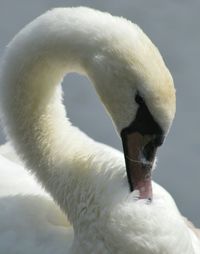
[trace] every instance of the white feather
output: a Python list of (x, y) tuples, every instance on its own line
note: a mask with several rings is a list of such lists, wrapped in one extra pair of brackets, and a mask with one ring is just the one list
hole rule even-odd
[[(196, 236), (187, 226), (170, 195), (156, 183), (153, 184), (154, 199), (151, 204), (144, 200), (138, 200), (136, 191), (130, 194), (127, 180), (123, 154), (105, 145), (96, 142), (71, 125), (61, 102), (61, 89), (60, 84), (65, 74), (71, 71), (81, 72), (90, 78), (119, 132), (134, 120), (138, 105), (134, 101), (134, 95), (139, 90), (153, 115), (166, 133), (170, 127), (175, 113), (175, 92), (172, 78), (157, 49), (141, 30), (129, 21), (87, 8), (75, 8), (57, 9), (50, 11), (38, 18), (22, 30), (8, 46), (1, 69), (0, 101), (3, 120), (7, 134), (21, 158), (43, 186), (46, 192), (39, 188), (32, 175), (25, 173), (22, 167), (1, 157), (5, 185), (2, 189), (0, 230), (0, 250), (4, 253), (66, 253), (77, 254), (81, 253), (168, 254), (199, 254), (200, 244)], [(73, 227), (74, 237), (66, 219), (46, 193), (50, 193), (53, 199), (67, 216)], [(15, 174), (16, 184), (12, 194), (10, 178), (9, 170)], [(10, 213), (4, 213), (8, 209)]]

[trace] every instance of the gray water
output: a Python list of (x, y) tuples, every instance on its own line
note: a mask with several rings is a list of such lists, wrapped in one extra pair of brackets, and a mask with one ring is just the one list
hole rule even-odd
[[(84, 5), (110, 12), (114, 15), (123, 16), (140, 25), (160, 50), (168, 66), (172, 73), (177, 91), (177, 112), (175, 120), (169, 135), (164, 145), (159, 152), (159, 161), (158, 166), (154, 174), (154, 179), (167, 189), (175, 199), (178, 206), (182, 213), (191, 220), (198, 226), (200, 226), (200, 157), (200, 117), (199, 113), (200, 105), (199, 67), (200, 55), (200, 32), (199, 28), (200, 24), (200, 0), (192, 0), (188, 1), (184, 0), (125, 0), (121, 1), (115, 0), (90, 0), (80, 1), (73, 0), (67, 1), (37, 0), (33, 1), (21, 0), (0, 0), (0, 55), (2, 55), (6, 45), (17, 32), (26, 24), (45, 11), (54, 7), (62, 7)], [(106, 143), (121, 150), (121, 143), (112, 126), (110, 119), (108, 118), (93, 89), (86, 78), (73, 74), (69, 74), (65, 79), (63, 87), (65, 91), (65, 105), (69, 108), (68, 113), (73, 123), (78, 126), (84, 131), (96, 140)], [(0, 131), (0, 144), (5, 141), (4, 135)]]

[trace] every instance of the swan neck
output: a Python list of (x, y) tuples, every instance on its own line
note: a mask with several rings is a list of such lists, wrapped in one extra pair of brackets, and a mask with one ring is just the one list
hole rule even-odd
[[(60, 85), (65, 74), (74, 71), (87, 75), (90, 61), (94, 52), (94, 47), (91, 46), (82, 31), (75, 29), (70, 22), (70, 17), (63, 17), (62, 12), (56, 10), (53, 17), (47, 14), (34, 21), (22, 30), (13, 40), (9, 45), (4, 58), (1, 77), (2, 89), (1, 103), (4, 114), (3, 119), (6, 126), (8, 136), (12, 141), (17, 151), (25, 161), (27, 166), (31, 169), (46, 189), (63, 209), (69, 214), (76, 205), (66, 201), (67, 197), (66, 192), (70, 193), (76, 190), (79, 186), (74, 186), (74, 181), (78, 181), (79, 177), (83, 177), (79, 172), (85, 168), (89, 170), (91, 166), (87, 162), (93, 153), (94, 142), (77, 128), (73, 127), (66, 116), (66, 112), (62, 100), (62, 90)], [(70, 206), (68, 210), (68, 203)]]

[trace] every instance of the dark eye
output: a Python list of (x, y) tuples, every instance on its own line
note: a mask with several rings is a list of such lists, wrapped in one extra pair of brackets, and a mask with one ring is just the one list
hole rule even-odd
[(144, 104), (144, 100), (143, 99), (138, 92), (135, 97), (135, 100), (138, 105), (140, 105)]

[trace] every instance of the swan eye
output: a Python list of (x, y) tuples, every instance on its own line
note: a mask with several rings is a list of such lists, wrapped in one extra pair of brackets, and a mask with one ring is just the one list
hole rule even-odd
[(137, 91), (136, 97), (135, 95), (135, 100), (138, 105), (143, 105), (144, 104), (144, 100), (143, 99)]

